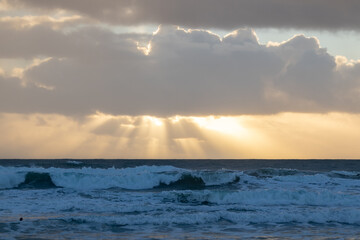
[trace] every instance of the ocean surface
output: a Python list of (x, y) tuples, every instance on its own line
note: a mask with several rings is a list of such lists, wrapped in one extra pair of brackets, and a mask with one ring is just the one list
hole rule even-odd
[(0, 239), (360, 239), (360, 161), (352, 160), (72, 160), (0, 160)]

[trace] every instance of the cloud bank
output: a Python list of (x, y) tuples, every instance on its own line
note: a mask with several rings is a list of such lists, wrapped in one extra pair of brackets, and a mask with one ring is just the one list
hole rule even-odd
[(99, 111), (115, 115), (147, 115), (162, 116), (185, 115), (228, 115), (251, 114), (271, 114), (281, 112), (360, 112), (360, 63), (329, 55), (325, 49), (321, 48), (316, 38), (299, 35), (281, 43), (260, 44), (254, 31), (250, 29), (239, 29), (222, 38), (208, 31), (202, 30), (188, 30), (176, 27), (162, 26), (154, 35), (138, 34), (116, 34), (110, 31), (95, 27), (87, 27), (71, 32), (64, 32), (45, 25), (40, 25), (18, 29), (9, 28), (0, 24), (1, 37), (0, 42), (0, 58), (42, 58), (43, 60), (19, 71), (18, 74), (0, 74), (0, 112), (39, 113), (56, 113), (68, 115), (86, 115)]
[(360, 2), (357, 0), (347, 0), (343, 1), (335, 0), (265, 0), (195, 0), (124, 0), (120, 1), (114, 0), (89, 0), (85, 3), (81, 0), (54, 0), (50, 1), (38, 0), (6, 0), (8, 5), (28, 7), (39, 11), (64, 10), (77, 13), (94, 20), (119, 25), (126, 25), (131, 26), (141, 24), (172, 24), (195, 28), (215, 28), (232, 29), (240, 27), (257, 27), (290, 28), (324, 29), (331, 30), (359, 30), (360, 15), (358, 14), (360, 10)]

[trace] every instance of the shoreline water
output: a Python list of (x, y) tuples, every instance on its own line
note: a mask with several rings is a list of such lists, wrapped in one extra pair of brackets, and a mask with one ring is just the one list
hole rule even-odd
[(232, 239), (315, 239), (327, 237), (334, 239), (356, 239), (360, 234), (360, 161), (356, 160), (172, 160), (101, 160), (64, 159), (60, 160), (0, 160), (0, 239), (29, 239), (33, 238), (56, 239)]

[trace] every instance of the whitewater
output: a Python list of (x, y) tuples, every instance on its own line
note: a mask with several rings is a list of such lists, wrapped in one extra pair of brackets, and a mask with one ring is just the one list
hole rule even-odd
[(317, 239), (327, 237), (334, 239), (360, 239), (360, 161), (333, 160), (329, 161), (304, 160), (300, 161), (219, 160), (215, 161), (205, 160), (177, 161), (126, 160), (0, 160), (0, 239), (191, 239)]

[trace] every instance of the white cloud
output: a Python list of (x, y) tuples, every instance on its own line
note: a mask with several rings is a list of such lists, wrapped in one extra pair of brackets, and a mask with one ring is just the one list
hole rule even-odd
[[(247, 29), (240, 29), (222, 38), (208, 31), (202, 30), (187, 30), (176, 27), (162, 26), (153, 36), (144, 34), (118, 34), (94, 27), (87, 27), (68, 33), (40, 25), (29, 29), (14, 30), (5, 28), (6, 36), (0, 40), (2, 48), (0, 58), (12, 57), (35, 58), (40, 56), (52, 58), (26, 69), (16, 78), (9, 80), (4, 76), (0, 79), (2, 99), (0, 106), (0, 111), (59, 113), (69, 115), (86, 115), (98, 111), (119, 115), (153, 115), (160, 116), (183, 115), (217, 115), (266, 114), (286, 111), (303, 112), (318, 112), (341, 111), (360, 112), (359, 77), (359, 62), (345, 65), (321, 48), (317, 39), (298, 35), (285, 42), (269, 46), (260, 44), (254, 31)], [(151, 37), (146, 56), (137, 43), (144, 42)], [(25, 87), (18, 84), (25, 81), (29, 84)]]

